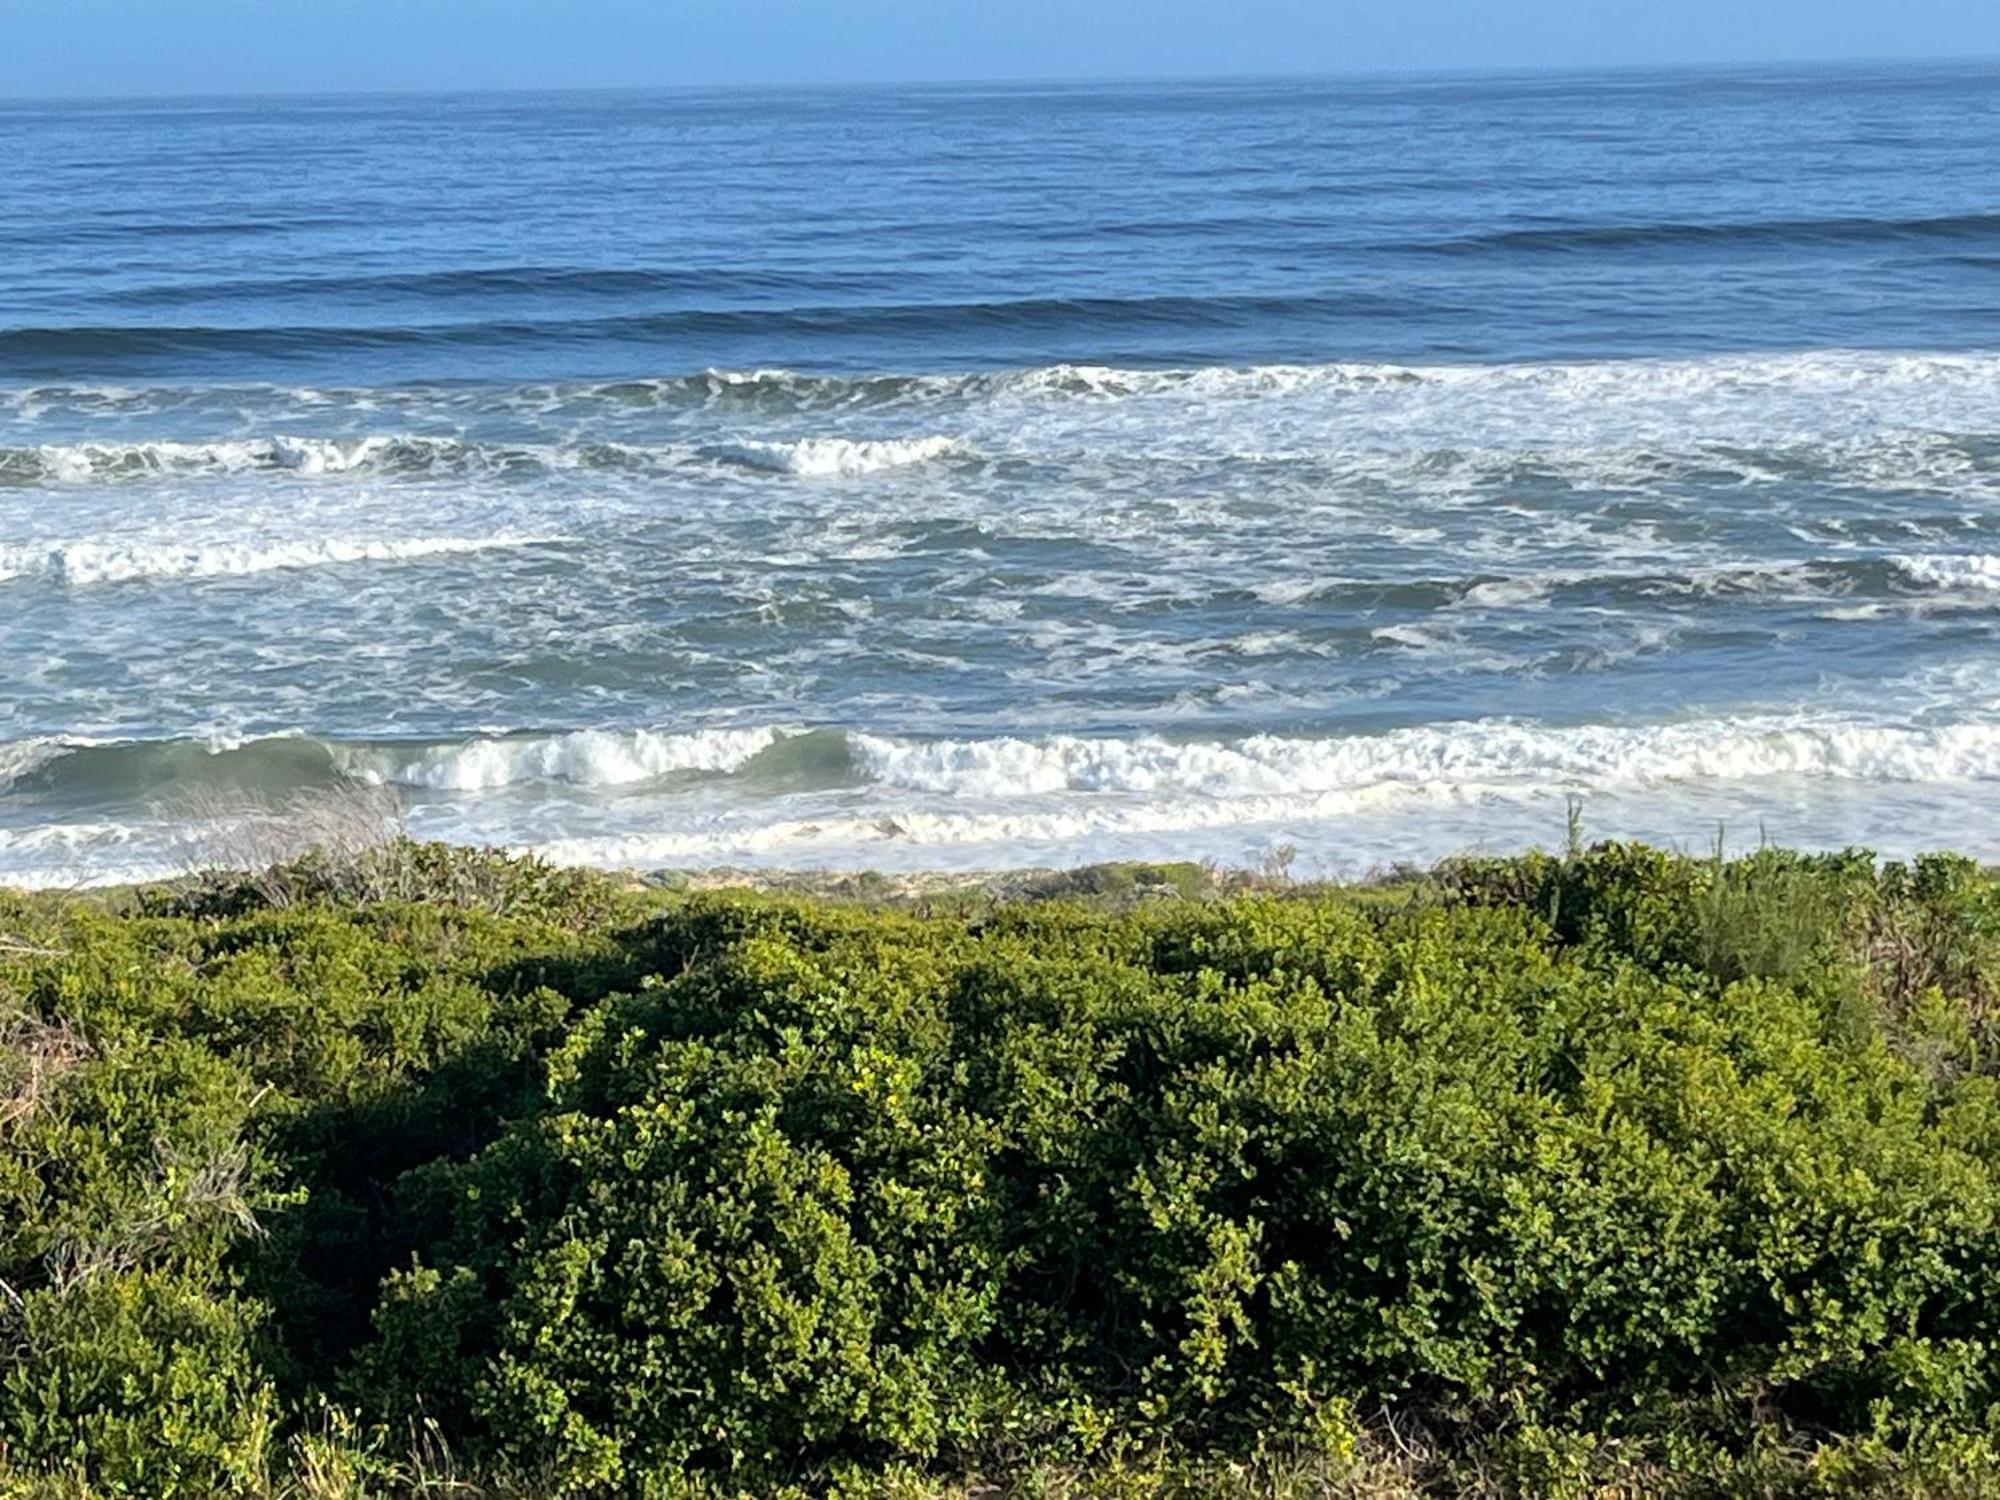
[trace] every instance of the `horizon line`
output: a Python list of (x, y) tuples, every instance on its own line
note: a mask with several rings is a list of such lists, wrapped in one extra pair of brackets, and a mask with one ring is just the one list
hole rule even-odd
[(0, 93), (0, 106), (303, 100), (346, 98), (411, 98), (688, 93), (860, 92), (881, 90), (999, 88), (1011, 89), (1271, 83), (1426, 81), (1743, 71), (1758, 69), (1842, 69), (2000, 66), (2000, 51), (1970, 54), (1795, 56), (1751, 58), (1555, 63), (1516, 63), (1494, 66), (1432, 67), (1381, 67), (1323, 70), (1256, 70), (1176, 74), (970, 75), (935, 77), (546, 84), (489, 84), (462, 86), (363, 86), (316, 89), (261, 89), (29, 94)]

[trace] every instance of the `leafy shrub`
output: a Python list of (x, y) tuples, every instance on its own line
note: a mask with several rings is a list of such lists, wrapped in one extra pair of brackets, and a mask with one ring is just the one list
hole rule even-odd
[(31, 1291), (14, 1310), (14, 1357), (0, 1374), (0, 1456), (14, 1465), (85, 1473), (101, 1494), (152, 1497), (203, 1496), (254, 1489), (262, 1483), (278, 1407), (255, 1348), (257, 1311), (214, 1285), (169, 1273), (120, 1272), (85, 1277), (74, 1284)]
[(321, 1491), (412, 1493), (444, 1471), (535, 1494), (954, 1493), (978, 1482), (1111, 1493), (1975, 1493), (2000, 1467), (2000, 1081), (1990, 1034), (2000, 902), (1987, 875), (1949, 858), (1879, 869), (1862, 855), (1693, 861), (1630, 845), (1455, 865), (1398, 887), (1136, 902), (1151, 879), (1096, 877), (951, 915), (723, 895), (644, 894), (530, 865), (409, 846), (393, 899), (311, 873), (145, 896), (122, 913), (81, 900), (0, 907), (0, 1339), (0, 1476), (70, 1476), (97, 1493), (261, 1493), (290, 1471)]

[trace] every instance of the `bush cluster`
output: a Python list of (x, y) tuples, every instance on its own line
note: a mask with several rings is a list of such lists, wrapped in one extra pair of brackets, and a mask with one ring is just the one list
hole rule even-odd
[(1043, 1493), (1978, 1494), (2000, 1485), (2000, 1069), (1995, 1062), (2000, 886), (1963, 861), (1762, 855), (1728, 864), (1620, 846), (1456, 865), (1393, 887), (1130, 899), (1133, 881), (1066, 882), (1062, 899), (903, 910), (729, 894), (651, 894), (488, 856), (405, 849), (395, 882), (347, 880), (317, 864), (114, 902), (0, 896), (0, 1492), (124, 1495), (498, 1493), (546, 1496)]

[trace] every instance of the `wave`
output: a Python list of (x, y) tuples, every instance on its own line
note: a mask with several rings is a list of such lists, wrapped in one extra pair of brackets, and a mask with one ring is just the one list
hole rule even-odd
[(1941, 589), (1977, 592), (2000, 592), (2000, 556), (1989, 554), (1895, 556), (1889, 559), (1890, 563), (1918, 584)]
[(157, 441), (0, 448), (0, 482), (87, 481), (167, 475), (235, 474), (276, 471), (313, 475), (363, 472), (388, 473), (421, 472), (483, 460), (491, 467), (504, 467), (511, 458), (532, 458), (530, 450), (485, 447), (456, 439), (406, 435), (373, 435), (347, 439), (281, 436), (202, 442)]
[(531, 384), (420, 383), (351, 389), (255, 384), (176, 386), (42, 384), (0, 389), (0, 408), (26, 417), (53, 408), (89, 415), (137, 415), (210, 404), (233, 415), (248, 405), (319, 412), (344, 408), (457, 413), (482, 410), (535, 413), (602, 406), (618, 409), (735, 409), (766, 415), (962, 402), (1118, 401), (1183, 396), (1212, 399), (1253, 399), (1309, 393), (1461, 392), (1473, 398), (1496, 391), (1543, 391), (1565, 400), (1618, 396), (1678, 399), (1783, 391), (1803, 396), (1935, 393), (2000, 398), (2000, 352), (1835, 349), (1703, 356), (1496, 362), (1356, 362), (1128, 366), (1072, 362), (960, 372), (839, 374), (787, 369), (708, 369), (643, 378)]
[(0, 745), (0, 784), (55, 790), (193, 780), (211, 772), (228, 781), (355, 779), (428, 791), (481, 792), (541, 782), (617, 789), (688, 774), (752, 778), (766, 790), (799, 780), (953, 798), (1010, 799), (1079, 794), (1229, 800), (1400, 786), (1607, 786), (1792, 777), (1888, 782), (2000, 779), (2000, 721), (1915, 725), (1755, 717), (1656, 724), (1572, 725), (1493, 719), (1400, 728), (1375, 734), (1296, 737), (1262, 734), (1227, 740), (1186, 741), (1163, 737), (907, 738), (854, 730), (727, 726), (681, 730), (583, 730), (431, 742), (319, 740), (306, 735), (115, 742), (46, 738)]
[(343, 771), (365, 780), (433, 790), (478, 791), (537, 781), (565, 782), (583, 786), (618, 787), (690, 772), (716, 773), (738, 771), (777, 742), (781, 732), (771, 728), (721, 728), (678, 733), (585, 730), (550, 736), (493, 737), (410, 750), (392, 747), (334, 750), (333, 763)]
[(1407, 300), (1379, 293), (1345, 293), (1049, 297), (951, 302), (852, 302), (784, 307), (708, 307), (582, 318), (542, 317), (423, 323), (258, 325), (210, 324), (118, 324), (27, 326), (0, 330), (0, 360), (32, 364), (168, 357), (264, 357), (283, 359), (331, 353), (502, 347), (518, 350), (564, 348), (608, 340), (653, 341), (703, 336), (810, 337), (1012, 336), (1073, 336), (1087, 329), (1104, 335), (1175, 329), (1236, 330), (1262, 319), (1331, 320), (1406, 315), (1412, 308)]
[(1399, 244), (1388, 248), (1412, 252), (1460, 255), (1496, 250), (1553, 253), (1718, 247), (1770, 248), (1791, 252), (1822, 246), (1864, 246), (1891, 243), (1959, 242), (2000, 239), (2000, 214), (1976, 213), (1954, 215), (1907, 217), (1834, 216), (1707, 222), (1692, 221), (1518, 228), (1441, 241)]
[[(1768, 718), (1641, 725), (1569, 725), (1489, 720), (1318, 738), (1253, 735), (1232, 740), (1176, 741), (1159, 736), (932, 739), (759, 727), (492, 735), (438, 743), (321, 741), (304, 735), (119, 742), (47, 739), (0, 746), (0, 789), (34, 824), (0, 828), (0, 880), (36, 882), (155, 878), (185, 864), (185, 851), (250, 809), (283, 809), (297, 796), (358, 781), (407, 789), (419, 834), (502, 844), (566, 863), (621, 867), (698, 863), (1018, 864), (1190, 847), (1243, 851), (1243, 839), (1296, 838), (1306, 828), (1397, 829), (1395, 851), (1436, 856), (1505, 825), (1529, 841), (1550, 799), (1567, 791), (1682, 810), (1733, 795), (1749, 806), (1798, 797), (1801, 783), (1884, 788), (1867, 796), (1976, 807), (2000, 785), (2000, 723), (1909, 725)], [(591, 805), (567, 805), (552, 826), (537, 783), (601, 791)]]
[(1324, 388), (1362, 390), (1418, 384), (1434, 373), (1446, 379), (1456, 367), (1358, 363), (1223, 365), (1184, 368), (1120, 366), (1065, 362), (1050, 365), (946, 374), (904, 373), (841, 375), (778, 369), (736, 371), (712, 369), (686, 375), (545, 388), (539, 395), (558, 402), (603, 400), (633, 406), (739, 406), (764, 410), (809, 411), (908, 404), (1023, 400), (1108, 400), (1189, 393), (1201, 396), (1255, 396)]
[[(1566, 602), (1711, 600), (1806, 601), (1876, 595), (1908, 595), (1911, 591), (2000, 592), (2000, 556), (1981, 554), (1897, 555), (1711, 564), (1684, 568), (1568, 568), (1521, 573), (1403, 578), (1310, 577), (1273, 579), (1248, 585), (1242, 591), (1262, 604), (1279, 607), (1335, 607), (1346, 610), (1500, 611), (1544, 607), (1556, 595)], [(1378, 635), (1417, 628), (1400, 624), (1376, 630)]]
[(1351, 739), (1305, 740), (1256, 737), (1233, 744), (1176, 744), (1162, 740), (1072, 739), (917, 742), (855, 737), (855, 759), (879, 785), (927, 797), (834, 816), (705, 817), (680, 827), (559, 839), (521, 847), (560, 863), (625, 868), (728, 861), (869, 863), (896, 850), (986, 846), (988, 863), (1019, 864), (1038, 847), (1072, 860), (1119, 838), (1290, 828), (1418, 808), (1477, 808), (1484, 827), (1494, 804), (1532, 805), (1559, 791), (1609, 792), (1803, 778), (1912, 785), (2000, 779), (2000, 725), (1963, 725), (1932, 729), (1855, 725), (1797, 726), (1713, 723), (1676, 726), (1555, 728), (1488, 721)]
[(1771, 777), (1817, 777), (1879, 781), (2000, 778), (2000, 723), (1925, 728), (1844, 723), (1806, 724), (1751, 720), (1641, 726), (1551, 726), (1490, 720), (1394, 730), (1379, 735), (1317, 739), (1254, 736), (1235, 743), (1181, 743), (1153, 737), (904, 741), (865, 735), (850, 737), (857, 762), (872, 781), (909, 790), (956, 796), (1045, 795), (1062, 792), (1170, 793), (1211, 799), (1340, 791), (1385, 784), (1648, 784), (1696, 779), (1744, 780)]
[(0, 581), (26, 579), (73, 587), (151, 580), (203, 579), (361, 563), (395, 563), (496, 550), (511, 550), (552, 543), (557, 537), (504, 534), (484, 537), (423, 537), (396, 539), (319, 539), (258, 545), (222, 543), (185, 544), (86, 540), (0, 546)]
[(333, 740), (292, 732), (255, 736), (219, 734), (166, 740), (132, 740), (47, 736), (0, 744), (0, 789), (89, 802), (243, 795), (264, 800), (354, 782), (426, 793), (482, 793), (541, 783), (562, 783), (581, 788), (617, 789), (680, 777), (752, 773), (771, 788), (836, 781), (850, 771), (850, 754), (838, 733), (757, 726), (672, 732), (648, 730), (583, 730), (546, 734), (494, 734), (449, 741)]
[(0, 742), (0, 788), (4, 788), (51, 762), (86, 746), (88, 741), (58, 737), (38, 737), (14, 742)]
[(712, 449), (715, 456), (756, 470), (787, 473), (804, 477), (850, 477), (969, 455), (966, 445), (944, 436), (894, 440), (858, 440), (824, 437), (789, 442), (747, 441)]
[(895, 289), (897, 279), (881, 273), (819, 271), (794, 272), (752, 267), (694, 266), (673, 268), (512, 265), (361, 275), (250, 277), (132, 287), (99, 295), (97, 302), (104, 306), (181, 307), (239, 300), (260, 303), (276, 298), (340, 296), (375, 299), (409, 297), (427, 305), (459, 298), (485, 299), (497, 296), (603, 298), (702, 293), (765, 297), (776, 294), (867, 295)]
[[(1776, 354), (1472, 364), (1345, 362), (1322, 364), (1215, 364), (1177, 368), (1065, 363), (1010, 370), (847, 376), (790, 370), (705, 370), (694, 375), (495, 392), (501, 404), (585, 414), (600, 406), (766, 417), (861, 412), (924, 414), (930, 420), (992, 420), (1010, 431), (1022, 416), (1052, 416), (1073, 408), (1157, 407), (1182, 437), (1229, 413), (1309, 401), (1331, 421), (1381, 408), (1395, 423), (1373, 440), (1410, 453), (1431, 429), (1470, 463), (1492, 447), (1527, 454), (1614, 449), (1641, 465), (1651, 450), (1755, 474), (1842, 472), (1876, 453), (1883, 463), (1865, 477), (1894, 483), (1911, 444), (1947, 466), (1992, 463), (1992, 412), (2000, 403), (2000, 353), (1811, 350)], [(1577, 431), (1580, 415), (1591, 420), (1567, 446), (1550, 445), (1550, 434)], [(1635, 477), (1615, 467), (1608, 483)]]
[(0, 885), (20, 889), (51, 888), (60, 890), (143, 883), (170, 879), (187, 872), (187, 860), (160, 839), (157, 828), (114, 821), (95, 820), (44, 824), (24, 829), (0, 828)]
[[(1532, 484), (1586, 495), (1609, 491), (1656, 493), (1679, 484), (1753, 486), (1803, 483), (2000, 497), (2000, 433), (1899, 433), (1753, 446), (1702, 441), (1675, 443), (1663, 435), (1612, 431), (1600, 443), (1538, 443), (1536, 407), (1505, 413), (1488, 404), (1485, 415), (1505, 423), (1480, 446), (1386, 446), (1365, 423), (1344, 434), (1329, 430), (1326, 444), (1269, 450), (1188, 447), (1184, 435), (1212, 412), (1134, 424), (1124, 431), (1092, 432), (1086, 422), (1033, 421), (1005, 411), (957, 412), (949, 417), (980, 435), (847, 436), (825, 431), (802, 437), (644, 443), (617, 441), (493, 442), (398, 433), (338, 438), (280, 436), (209, 441), (148, 441), (0, 447), (0, 488), (116, 484), (265, 475), (319, 479), (472, 480), (523, 484), (561, 474), (665, 477), (722, 470), (812, 478), (864, 475), (901, 467), (989, 459), (1056, 466), (1088, 484), (1140, 470), (1165, 480), (1251, 473), (1328, 492), (1356, 486), (1400, 486), (1430, 493), (1511, 490)], [(1419, 533), (1390, 531), (1391, 540), (1433, 540)]]
[(651, 469), (676, 467), (693, 457), (690, 448), (598, 443), (571, 446), (491, 443), (411, 434), (381, 434), (346, 438), (280, 436), (199, 442), (153, 441), (0, 448), (0, 484), (73, 483), (267, 473), (325, 476), (432, 476), (493, 475), (566, 469)]
[(577, 444), (509, 444), (404, 434), (343, 438), (281, 436), (200, 442), (153, 441), (0, 448), (0, 484), (97, 483), (158, 478), (256, 474), (447, 477), (539, 474), (563, 470), (664, 473), (706, 460), (761, 472), (813, 477), (852, 476), (972, 454), (965, 443), (943, 436), (870, 440), (823, 436), (787, 441), (746, 441), (703, 448), (683, 444), (643, 445), (607, 441)]

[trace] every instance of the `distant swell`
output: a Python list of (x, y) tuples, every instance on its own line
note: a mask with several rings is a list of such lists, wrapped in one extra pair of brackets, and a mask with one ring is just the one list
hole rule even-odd
[(152, 308), (334, 296), (375, 300), (409, 298), (423, 306), (459, 299), (481, 300), (498, 296), (623, 299), (652, 295), (720, 294), (740, 296), (869, 294), (890, 290), (897, 284), (890, 275), (832, 271), (788, 272), (756, 267), (692, 266), (674, 268), (517, 265), (358, 275), (252, 277), (135, 287), (105, 295), (101, 300), (108, 305)]
[(790, 337), (872, 337), (1073, 335), (1084, 328), (1107, 334), (1180, 329), (1237, 330), (1265, 319), (1316, 320), (1393, 316), (1412, 310), (1406, 300), (1358, 291), (1346, 294), (1091, 297), (889, 303), (866, 302), (767, 308), (713, 307), (582, 318), (531, 317), (421, 323), (256, 325), (154, 324), (18, 327), (0, 331), (0, 360), (38, 368), (63, 362), (234, 355), (281, 359), (349, 352), (485, 348), (552, 349), (608, 341), (745, 335), (768, 341)]
[(1521, 228), (1399, 248), (1455, 255), (1490, 250), (1552, 253), (1719, 247), (1763, 247), (1794, 253), (1817, 246), (1859, 246), (1928, 241), (1958, 244), (1973, 241), (2000, 240), (2000, 213), (1902, 218), (1843, 216), (1738, 221), (1607, 224)]

